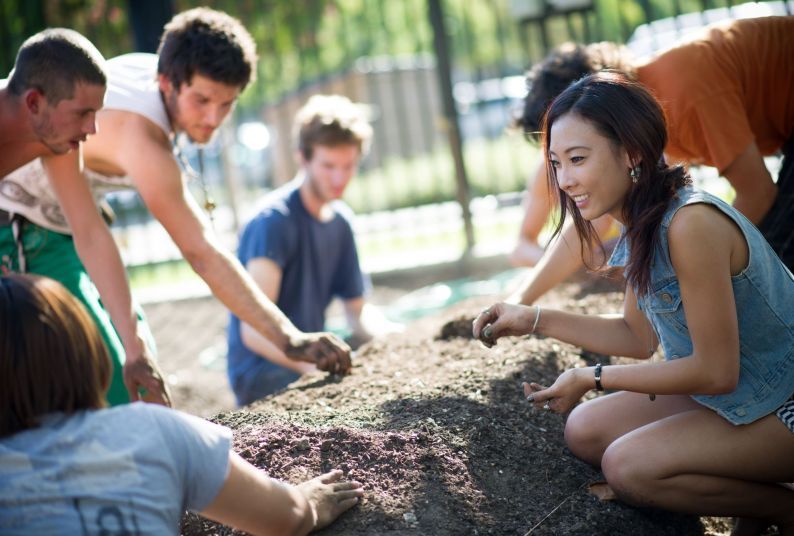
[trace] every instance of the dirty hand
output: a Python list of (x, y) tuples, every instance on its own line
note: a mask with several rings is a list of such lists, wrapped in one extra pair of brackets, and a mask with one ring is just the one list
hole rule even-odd
[(285, 353), (289, 358), (300, 361), (307, 361), (315, 364), (320, 370), (342, 374), (347, 373), (351, 367), (351, 348), (332, 333), (316, 332), (318, 333), (303, 333), (289, 340)]
[(314, 516), (314, 530), (320, 529), (327, 526), (335, 520), (338, 516), (358, 503), (364, 493), (361, 482), (341, 480), (343, 475), (341, 470), (334, 470), (302, 483), (297, 486), (309, 503)]
[(494, 346), (499, 337), (528, 334), (532, 329), (536, 313), (536, 308), (500, 302), (485, 309), (475, 319), (472, 326), (473, 336), (488, 347)]
[(537, 408), (548, 410), (561, 414), (570, 411), (581, 399), (584, 394), (593, 387), (591, 376), (589, 381), (585, 378), (587, 369), (569, 369), (559, 376), (552, 386), (546, 387), (536, 383), (523, 383), (524, 394), (528, 402), (532, 403)]
[(171, 407), (172, 403), (170, 393), (157, 364), (144, 343), (140, 352), (127, 355), (123, 370), (123, 380), (128, 392), (131, 402), (141, 400), (166, 406)]

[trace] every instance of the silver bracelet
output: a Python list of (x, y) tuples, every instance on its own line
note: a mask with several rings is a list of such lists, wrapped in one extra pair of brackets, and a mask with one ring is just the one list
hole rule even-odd
[(536, 305), (536, 316), (532, 329), (530, 333), (535, 333), (539, 321), (541, 309), (539, 305)]

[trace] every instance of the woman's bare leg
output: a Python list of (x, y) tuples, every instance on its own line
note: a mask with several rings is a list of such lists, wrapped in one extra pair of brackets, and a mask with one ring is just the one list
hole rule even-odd
[(602, 458), (602, 469), (610, 485), (621, 499), (629, 503), (703, 515), (732, 516), (754, 518), (777, 524), (782, 534), (794, 534), (794, 492), (776, 483), (794, 481), (794, 434), (773, 414), (747, 425), (734, 426), (711, 410), (699, 406), (689, 411), (680, 412), (623, 434), (608, 446)]
[(602, 457), (608, 446), (621, 436), (648, 424), (681, 412), (688, 411), (702, 407), (688, 396), (680, 395), (660, 395), (652, 402), (646, 394), (626, 392), (618, 392), (597, 398), (579, 405), (572, 411), (567, 420), (565, 430), (566, 443), (574, 455), (596, 467), (600, 466)]

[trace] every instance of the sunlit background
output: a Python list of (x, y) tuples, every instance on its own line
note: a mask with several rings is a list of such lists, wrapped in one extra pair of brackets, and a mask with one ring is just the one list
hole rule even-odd
[[(4, 0), (0, 5), (0, 71), (9, 72), (16, 49), (26, 37), (47, 26), (68, 26), (85, 34), (108, 57), (137, 50), (154, 52), (162, 26), (176, 12), (203, 4), (238, 16), (257, 41), (259, 57), (256, 82), (244, 92), (232, 117), (206, 147), (182, 146), (194, 174), (204, 179), (191, 179), (191, 188), (201, 206), (207, 193), (217, 202), (212, 224), (226, 247), (236, 248), (238, 230), (256, 212), (258, 200), (268, 191), (290, 179), (296, 170), (290, 134), (293, 113), (314, 93), (340, 93), (369, 106), (375, 134), (373, 145), (344, 198), (357, 214), (354, 226), (363, 268), (372, 274), (506, 254), (515, 243), (521, 218), (522, 190), (539, 157), (538, 150), (510, 128), (525, 92), (523, 73), (552, 47), (567, 41), (591, 42), (600, 40), (625, 41), (638, 57), (657, 51), (704, 24), (721, 19), (792, 13), (794, 2), (733, 3), (727, 0), (321, 0), (220, 1)], [(112, 227), (130, 271), (133, 286), (142, 300), (206, 293), (206, 288), (190, 270), (161, 226), (152, 220), (136, 193), (120, 193), (109, 198), (117, 219)], [(702, 184), (726, 198), (732, 195), (728, 185), (708, 170), (699, 175)], [(422, 294), (425, 301), (449, 301), (458, 290), (436, 286)]]

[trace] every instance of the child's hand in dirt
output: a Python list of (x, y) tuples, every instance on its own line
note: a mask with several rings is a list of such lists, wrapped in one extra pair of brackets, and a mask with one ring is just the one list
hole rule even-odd
[(496, 344), (498, 338), (506, 336), (521, 335), (531, 332), (536, 313), (535, 308), (501, 302), (493, 305), (482, 311), (473, 322), (472, 327), (474, 338), (478, 339), (486, 346), (490, 348)]
[(361, 483), (354, 481), (342, 481), (342, 470), (334, 470), (302, 483), (298, 487), (310, 504), (315, 520), (314, 530), (324, 528), (334, 521), (337, 517), (358, 503), (364, 492)]
[(593, 387), (592, 382), (592, 374), (587, 377), (586, 371), (591, 369), (570, 369), (562, 373), (551, 387), (545, 387), (536, 383), (523, 383), (524, 394), (528, 402), (533, 403), (536, 407), (562, 414), (571, 410), (581, 399), (584, 394)]

